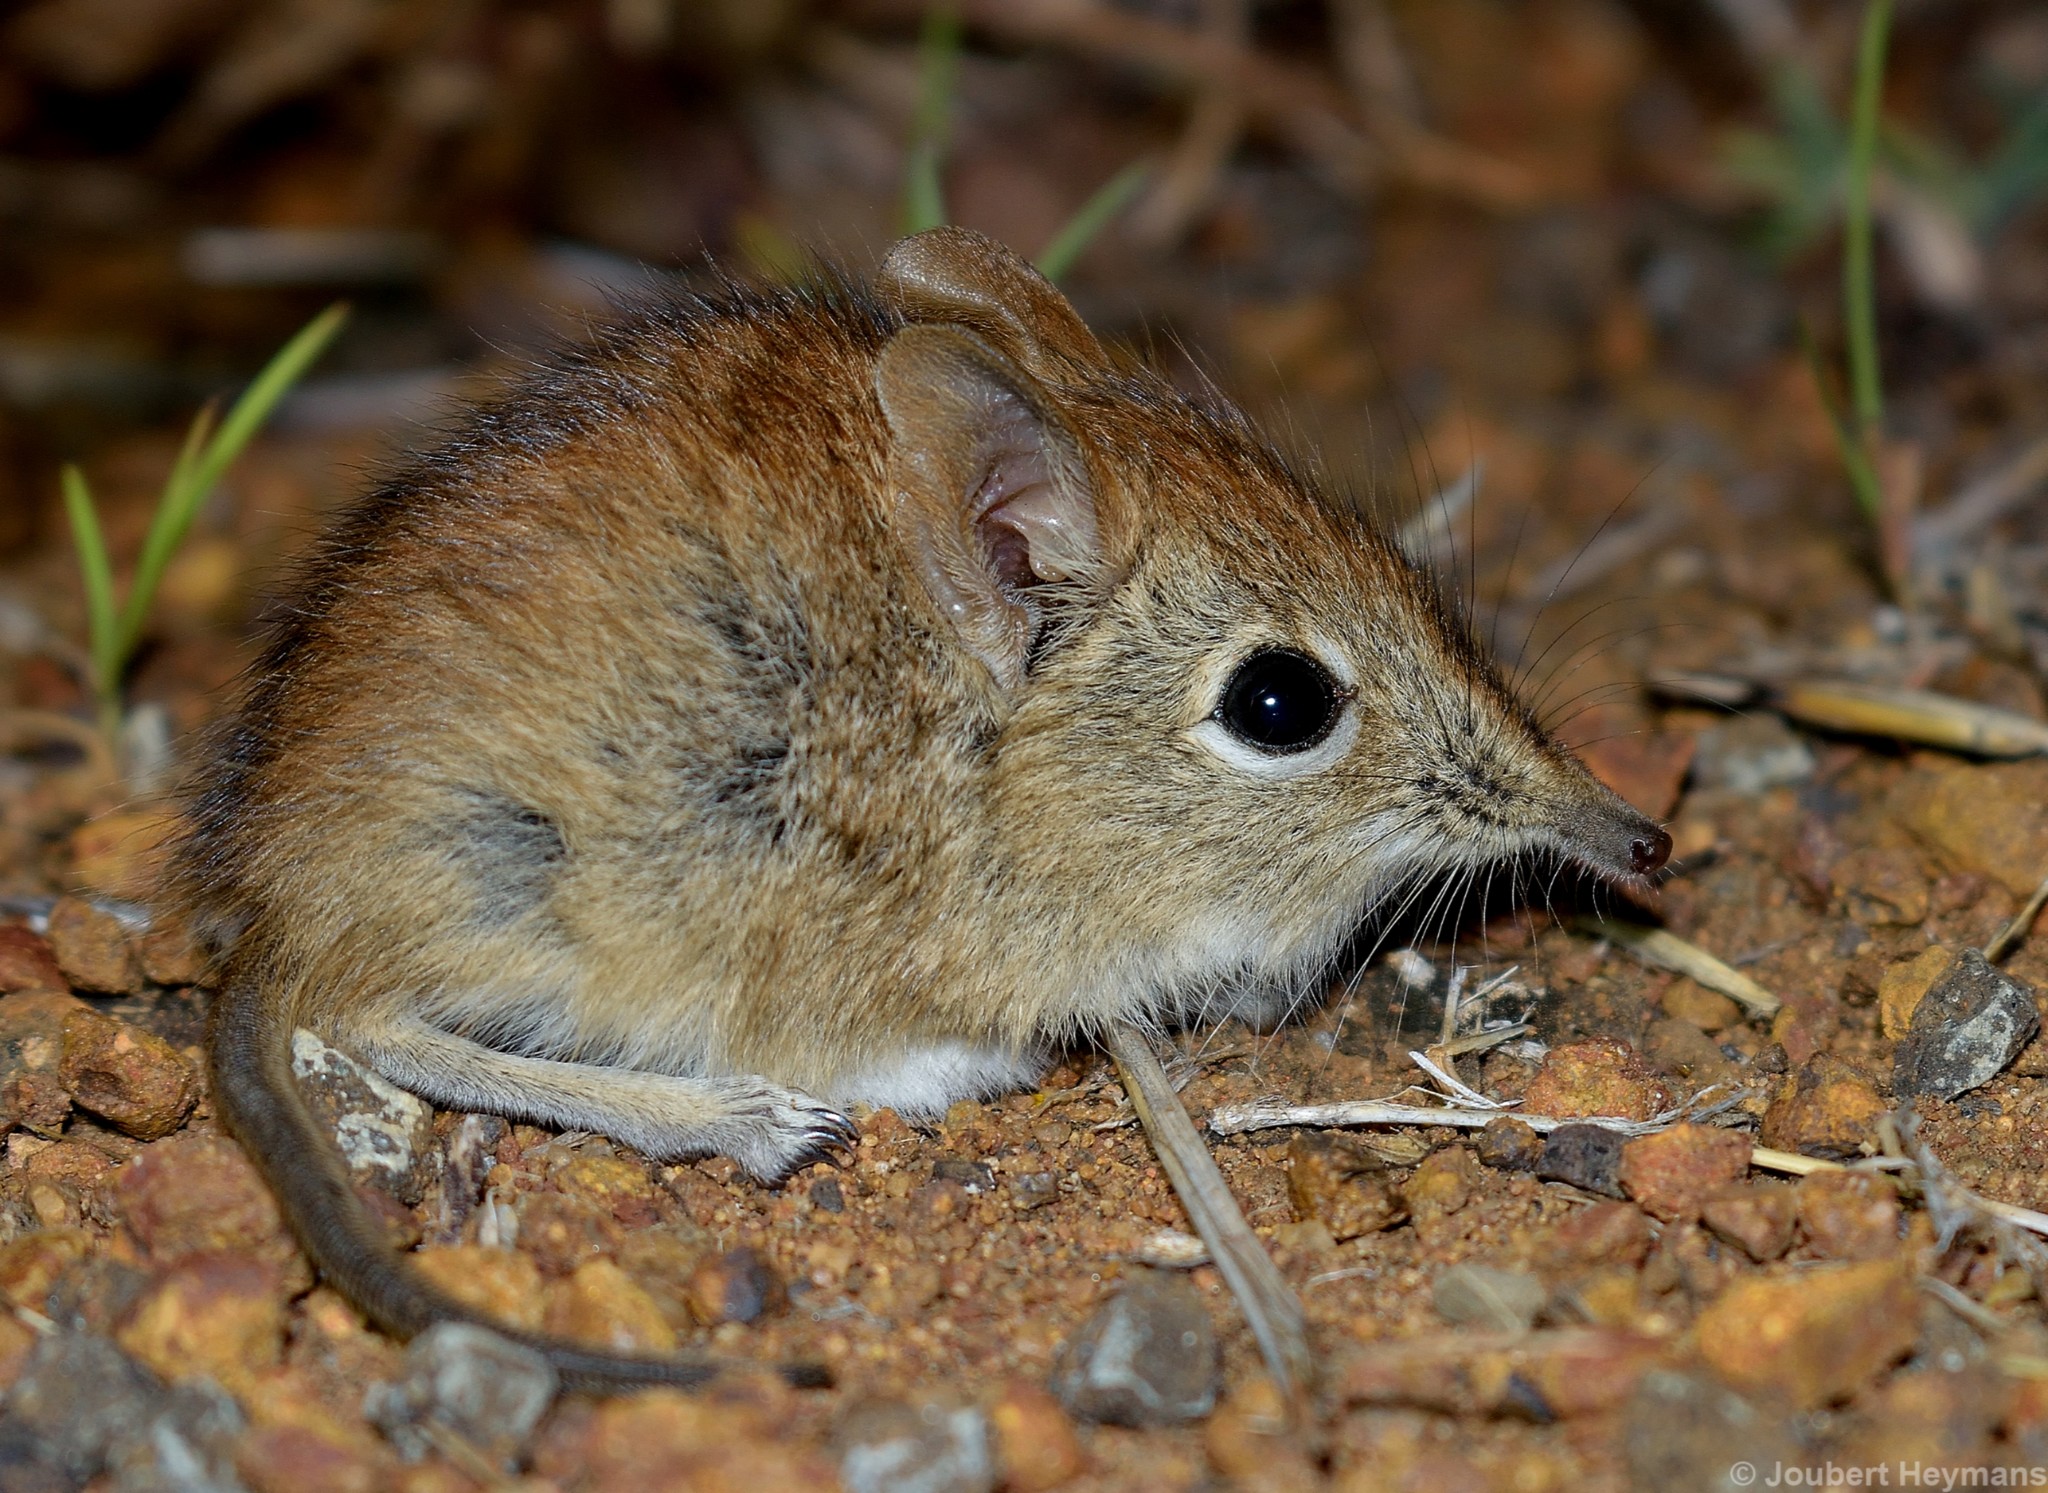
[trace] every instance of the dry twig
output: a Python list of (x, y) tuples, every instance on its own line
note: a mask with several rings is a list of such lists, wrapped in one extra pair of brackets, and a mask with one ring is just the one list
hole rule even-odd
[(1301, 1305), (1246, 1222), (1207, 1148), (1185, 1111), (1143, 1033), (1127, 1025), (1111, 1029), (1107, 1042), (1131, 1100), (1184, 1207), (1245, 1314), (1273, 1378), (1296, 1413), (1297, 1424), (1308, 1425), (1308, 1395), (1314, 1378)]
[(1578, 919), (1576, 925), (1581, 931), (1619, 943), (1645, 962), (1688, 976), (1701, 985), (1732, 998), (1753, 1016), (1769, 1019), (1776, 1016), (1783, 1004), (1777, 997), (1749, 977), (1708, 952), (1665, 930), (1611, 920)]

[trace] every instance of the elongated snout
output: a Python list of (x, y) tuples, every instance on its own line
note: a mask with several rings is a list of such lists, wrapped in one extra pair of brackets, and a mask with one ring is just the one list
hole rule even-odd
[(1575, 803), (1561, 815), (1557, 828), (1568, 853), (1597, 872), (1619, 879), (1645, 879), (1666, 866), (1673, 845), (1668, 831), (1601, 785), (1588, 779)]

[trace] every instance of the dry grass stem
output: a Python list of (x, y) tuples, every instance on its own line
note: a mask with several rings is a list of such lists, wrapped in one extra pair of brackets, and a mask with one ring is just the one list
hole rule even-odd
[(2048, 906), (2048, 879), (2044, 879), (2015, 916), (1985, 947), (1982, 952), (1987, 962), (1995, 963), (2004, 959), (2024, 941), (2044, 906)]
[(1783, 1003), (1758, 983), (1710, 953), (1668, 931), (1620, 921), (1581, 919), (1575, 924), (1583, 931), (1619, 944), (1643, 961), (1690, 977), (1703, 986), (1733, 999), (1754, 1017), (1775, 1018)]
[(1300, 1303), (1250, 1228), (1201, 1137), (1178, 1098), (1144, 1035), (1130, 1026), (1113, 1027), (1107, 1042), (1131, 1101), (1185, 1209), (1249, 1322), (1270, 1372), (1295, 1412), (1297, 1425), (1309, 1425), (1308, 1397), (1313, 1381), (1313, 1366)]

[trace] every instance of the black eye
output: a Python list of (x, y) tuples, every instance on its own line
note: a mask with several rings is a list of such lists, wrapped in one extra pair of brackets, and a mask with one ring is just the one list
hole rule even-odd
[(1224, 691), (1214, 717), (1244, 743), (1274, 755), (1301, 752), (1321, 742), (1334, 726), (1341, 702), (1337, 687), (1322, 667), (1309, 657), (1291, 650), (1272, 648), (1254, 653), (1241, 663)]

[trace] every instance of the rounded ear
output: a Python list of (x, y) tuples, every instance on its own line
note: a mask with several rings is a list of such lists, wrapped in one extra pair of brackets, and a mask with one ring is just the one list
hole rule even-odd
[(1048, 365), (1048, 354), (1083, 368), (1107, 368), (1106, 352), (1063, 294), (1028, 262), (998, 241), (967, 229), (947, 225), (900, 240), (885, 257), (876, 278), (876, 290), (893, 309), (912, 323), (952, 323), (973, 329), (1039, 377), (1057, 377), (1057, 370)]
[(1041, 584), (1086, 576), (1099, 563), (1098, 534), (1093, 491), (1079, 443), (1051, 407), (1044, 390), (1031, 377), (973, 335), (955, 326), (910, 326), (888, 342), (876, 363), (876, 387), (892, 437), (890, 468), (908, 555), (934, 603), (1006, 690), (1021, 684), (1042, 611), (1031, 592)]

